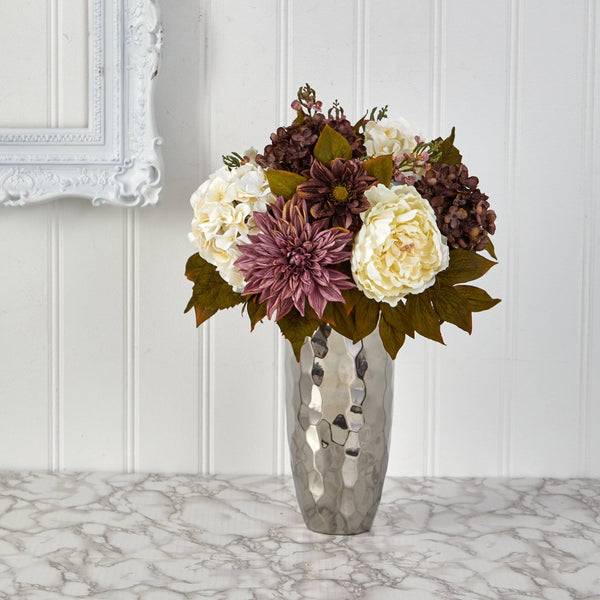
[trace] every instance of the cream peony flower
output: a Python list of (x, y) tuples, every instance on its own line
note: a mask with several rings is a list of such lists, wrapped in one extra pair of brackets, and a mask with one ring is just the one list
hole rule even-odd
[(355, 237), (352, 252), (351, 262), (353, 278), (358, 287), (367, 297), (396, 306), (399, 300), (408, 294), (418, 294), (434, 284), (436, 274), (449, 266), (449, 252), (446, 240), (437, 227), (435, 215), (427, 200), (423, 199), (413, 186), (399, 185), (390, 189), (380, 184), (367, 190), (366, 195), (372, 207), (364, 215), (364, 224)]
[(221, 168), (211, 175), (193, 194), (190, 201), (194, 211), (189, 238), (202, 258), (216, 267), (219, 273), (233, 288), (237, 292), (243, 291), (245, 284), (244, 278), (233, 264), (241, 255), (238, 245), (249, 243), (248, 235), (258, 233), (253, 216), (254, 212), (265, 212), (269, 204), (275, 201), (262, 167), (249, 163), (235, 169)]
[(365, 126), (365, 145), (368, 157), (374, 157), (385, 155), (401, 156), (405, 153), (410, 152), (416, 147), (415, 134), (408, 122), (401, 118), (396, 120), (383, 119), (379, 121), (368, 121)]

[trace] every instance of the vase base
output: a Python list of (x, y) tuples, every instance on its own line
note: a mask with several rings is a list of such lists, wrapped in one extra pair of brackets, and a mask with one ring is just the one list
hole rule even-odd
[(315, 514), (308, 516), (303, 513), (303, 519), (308, 529), (314, 532), (329, 535), (356, 535), (369, 532), (371, 528), (374, 518), (374, 514), (366, 518), (358, 519), (346, 519), (339, 515), (327, 517), (323, 515)]
[(307, 528), (313, 532), (328, 535), (357, 535), (370, 532), (370, 527), (354, 531), (343, 531), (345, 530), (334, 531), (316, 528), (306, 523)]

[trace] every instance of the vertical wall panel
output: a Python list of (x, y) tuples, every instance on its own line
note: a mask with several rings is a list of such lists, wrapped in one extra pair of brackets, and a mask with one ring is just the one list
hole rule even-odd
[(51, 14), (49, 10), (49, 2), (38, 0), (0, 0), (0, 78), (3, 90), (0, 96), (0, 127), (47, 127), (49, 78), (48, 75), (48, 51)]
[(349, 119), (353, 120), (357, 112), (354, 106), (357, 66), (355, 62), (354, 44), (355, 40), (355, 25), (352, 4), (346, 0), (333, 0), (325, 3), (318, 0), (293, 1), (290, 7), (292, 22), (290, 91), (295, 94), (297, 88), (307, 82), (315, 89), (326, 110), (337, 97), (343, 106)]
[[(230, 0), (210, 3), (213, 13), (211, 18), (210, 47), (212, 155), (209, 159), (211, 171), (221, 165), (220, 156), (235, 151), (241, 152), (253, 145), (260, 150), (269, 140), (269, 132), (274, 130), (277, 105), (277, 50), (276, 39), (277, 17), (276, 3), (270, 0), (259, 0), (242, 3)], [(272, 324), (265, 321), (251, 334), (247, 316), (241, 316), (238, 307), (216, 316), (212, 323), (214, 339), (214, 370), (213, 401), (214, 429), (211, 433), (214, 469), (218, 472), (271, 472), (273, 467), (274, 395), (276, 390), (273, 379), (276, 363), (276, 350)], [(231, 73), (244, 73), (242, 78)]]
[(588, 114), (589, 136), (588, 159), (590, 187), (588, 193), (591, 225), (590, 230), (589, 257), (591, 261), (590, 270), (591, 275), (589, 303), (590, 317), (588, 337), (589, 343), (589, 354), (586, 374), (588, 378), (586, 405), (589, 422), (585, 424), (588, 440), (587, 449), (589, 454), (586, 458), (586, 475), (600, 478), (600, 393), (600, 316), (600, 244), (598, 238), (600, 227), (600, 209), (598, 205), (600, 194), (600, 173), (597, 167), (600, 161), (600, 10), (597, 2), (590, 0), (590, 9), (588, 14), (591, 21), (588, 30), (588, 50), (589, 54), (588, 71)]
[(195, 251), (187, 239), (192, 213), (188, 198), (207, 172), (199, 173), (200, 160), (199, 150), (206, 137), (200, 119), (202, 104), (200, 85), (199, 52), (202, 36), (201, 25), (203, 16), (195, 0), (178, 0), (163, 8), (164, 30), (176, 33), (179, 52), (166, 52), (162, 63), (157, 98), (157, 118), (160, 132), (170, 132), (170, 143), (164, 145), (165, 183), (160, 205), (138, 212), (139, 240), (138, 271), (139, 343), (138, 363), (139, 455), (136, 467), (143, 471), (151, 470), (196, 472), (199, 468), (198, 441), (198, 342), (192, 312), (184, 315), (183, 311), (191, 294), (192, 284), (184, 276), (186, 259)]
[[(505, 129), (506, 102), (507, 16), (506, 4), (500, 2), (484, 4), (475, 0), (463, 0), (452, 4), (452, 9), (446, 11), (443, 86), (442, 135), (446, 135), (456, 125), (456, 143), (471, 174), (480, 177), (482, 191), (488, 194), (491, 206), (501, 215), (497, 235), (492, 237), (501, 263), (480, 281), (473, 284), (484, 288), (494, 297), (504, 297), (506, 232), (507, 222), (505, 175), (506, 138)], [(500, 384), (503, 370), (502, 349), (505, 298), (504, 303), (489, 312), (473, 314), (473, 335), (468, 335), (449, 324), (441, 328), (448, 346), (439, 348), (439, 388), (438, 467), (440, 472), (458, 475), (481, 473), (498, 474), (502, 416), (501, 411), (502, 389)], [(466, 36), (462, 25), (469, 21), (477, 23)]]
[(48, 427), (49, 405), (49, 381), (50, 329), (48, 308), (49, 296), (49, 226), (52, 211), (50, 207), (40, 207), (20, 212), (3, 210), (0, 219), (0, 469), (44, 469), (48, 467), (49, 445)]
[[(585, 53), (585, 3), (554, 4), (550, 11), (546, 2), (522, 2), (521, 7), (523, 34), (520, 41), (519, 111), (517, 185), (519, 231), (516, 281), (518, 286), (518, 325), (516, 378), (512, 409), (512, 474), (549, 473), (567, 476), (578, 462), (578, 391), (582, 274), (579, 252), (585, 203), (583, 169), (579, 150), (582, 146), (583, 57)], [(560, 157), (560, 172), (550, 176), (547, 150), (555, 147)], [(554, 43), (557, 38), (571, 40), (567, 45)], [(565, 134), (565, 143), (560, 142), (557, 127)], [(568, 179), (568, 185), (559, 181), (562, 174)]]
[[(278, 475), (283, 474), (291, 475), (291, 467), (287, 437), (287, 428), (285, 399), (286, 387), (286, 367), (289, 349), (289, 343), (281, 335), (277, 327), (273, 327), (273, 334), (276, 339), (275, 343), (277, 364), (275, 372), (274, 391), (274, 448), (273, 473)], [(288, 122), (288, 117), (290, 109), (290, 99), (294, 95), (290, 87), (291, 71), (292, 41), (292, 12), (290, 8), (292, 0), (284, 0), (277, 3), (277, 50), (278, 72), (278, 101), (276, 109), (277, 125)]]
[[(367, 2), (366, 78), (365, 97), (366, 108), (389, 104), (389, 118), (403, 117), (408, 120), (419, 134), (430, 137), (436, 132), (431, 131), (432, 98), (431, 93), (432, 60), (431, 47), (431, 3), (403, 0), (399, 2), (390, 3), (385, 0)], [(426, 381), (427, 374), (426, 349), (429, 343), (421, 339), (407, 339), (396, 360), (395, 375), (395, 395), (391, 453), (389, 469), (392, 473), (422, 475), (425, 468), (429, 420), (427, 412)]]
[(62, 247), (64, 255), (64, 266), (61, 292), (64, 298), (64, 467), (68, 470), (119, 470), (123, 469), (124, 375), (125, 356), (124, 341), (124, 213), (121, 209), (105, 208), (98, 210), (84, 203), (64, 201), (61, 205)]
[(419, 133), (425, 136), (433, 136), (431, 117), (431, 28), (431, 3), (418, 0), (402, 0), (395, 2), (384, 0), (370, 0), (367, 4), (367, 83), (365, 89), (365, 99), (367, 107), (389, 103), (389, 118), (402, 117), (408, 120)]

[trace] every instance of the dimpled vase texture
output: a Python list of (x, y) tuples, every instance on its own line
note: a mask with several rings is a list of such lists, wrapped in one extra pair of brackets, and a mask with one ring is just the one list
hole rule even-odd
[(303, 345), (299, 363), (290, 352), (289, 361), (292, 376), (288, 377), (287, 406), (288, 437), (296, 494), (305, 523), (313, 531), (331, 534), (355, 534), (367, 531), (371, 528), (380, 500), (388, 461), (393, 389), (393, 363), (383, 347), (379, 334), (375, 332), (356, 344), (332, 330), (329, 326), (323, 325)]

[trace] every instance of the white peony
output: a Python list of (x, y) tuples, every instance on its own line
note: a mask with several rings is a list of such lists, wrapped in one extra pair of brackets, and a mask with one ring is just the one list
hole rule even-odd
[(262, 168), (252, 163), (248, 163), (230, 171), (226, 166), (221, 168), (211, 175), (193, 194), (190, 201), (194, 211), (189, 238), (202, 258), (215, 266), (222, 277), (237, 292), (243, 291), (245, 284), (244, 278), (234, 264), (235, 260), (241, 255), (238, 245), (249, 243), (248, 235), (258, 233), (253, 217), (254, 212), (265, 212), (269, 204), (273, 203), (276, 198), (272, 193)]
[(400, 157), (405, 153), (410, 153), (416, 146), (415, 134), (408, 122), (401, 118), (396, 120), (384, 119), (377, 121), (368, 121), (365, 126), (365, 145), (368, 157), (375, 157), (389, 154)]
[(352, 252), (351, 262), (353, 278), (357, 286), (367, 297), (396, 306), (399, 300), (408, 294), (418, 294), (434, 284), (436, 274), (449, 266), (449, 252), (446, 240), (437, 227), (435, 215), (427, 200), (423, 199), (413, 186), (399, 185), (390, 189), (380, 183), (364, 192), (372, 207), (363, 214), (364, 224), (355, 237)]

